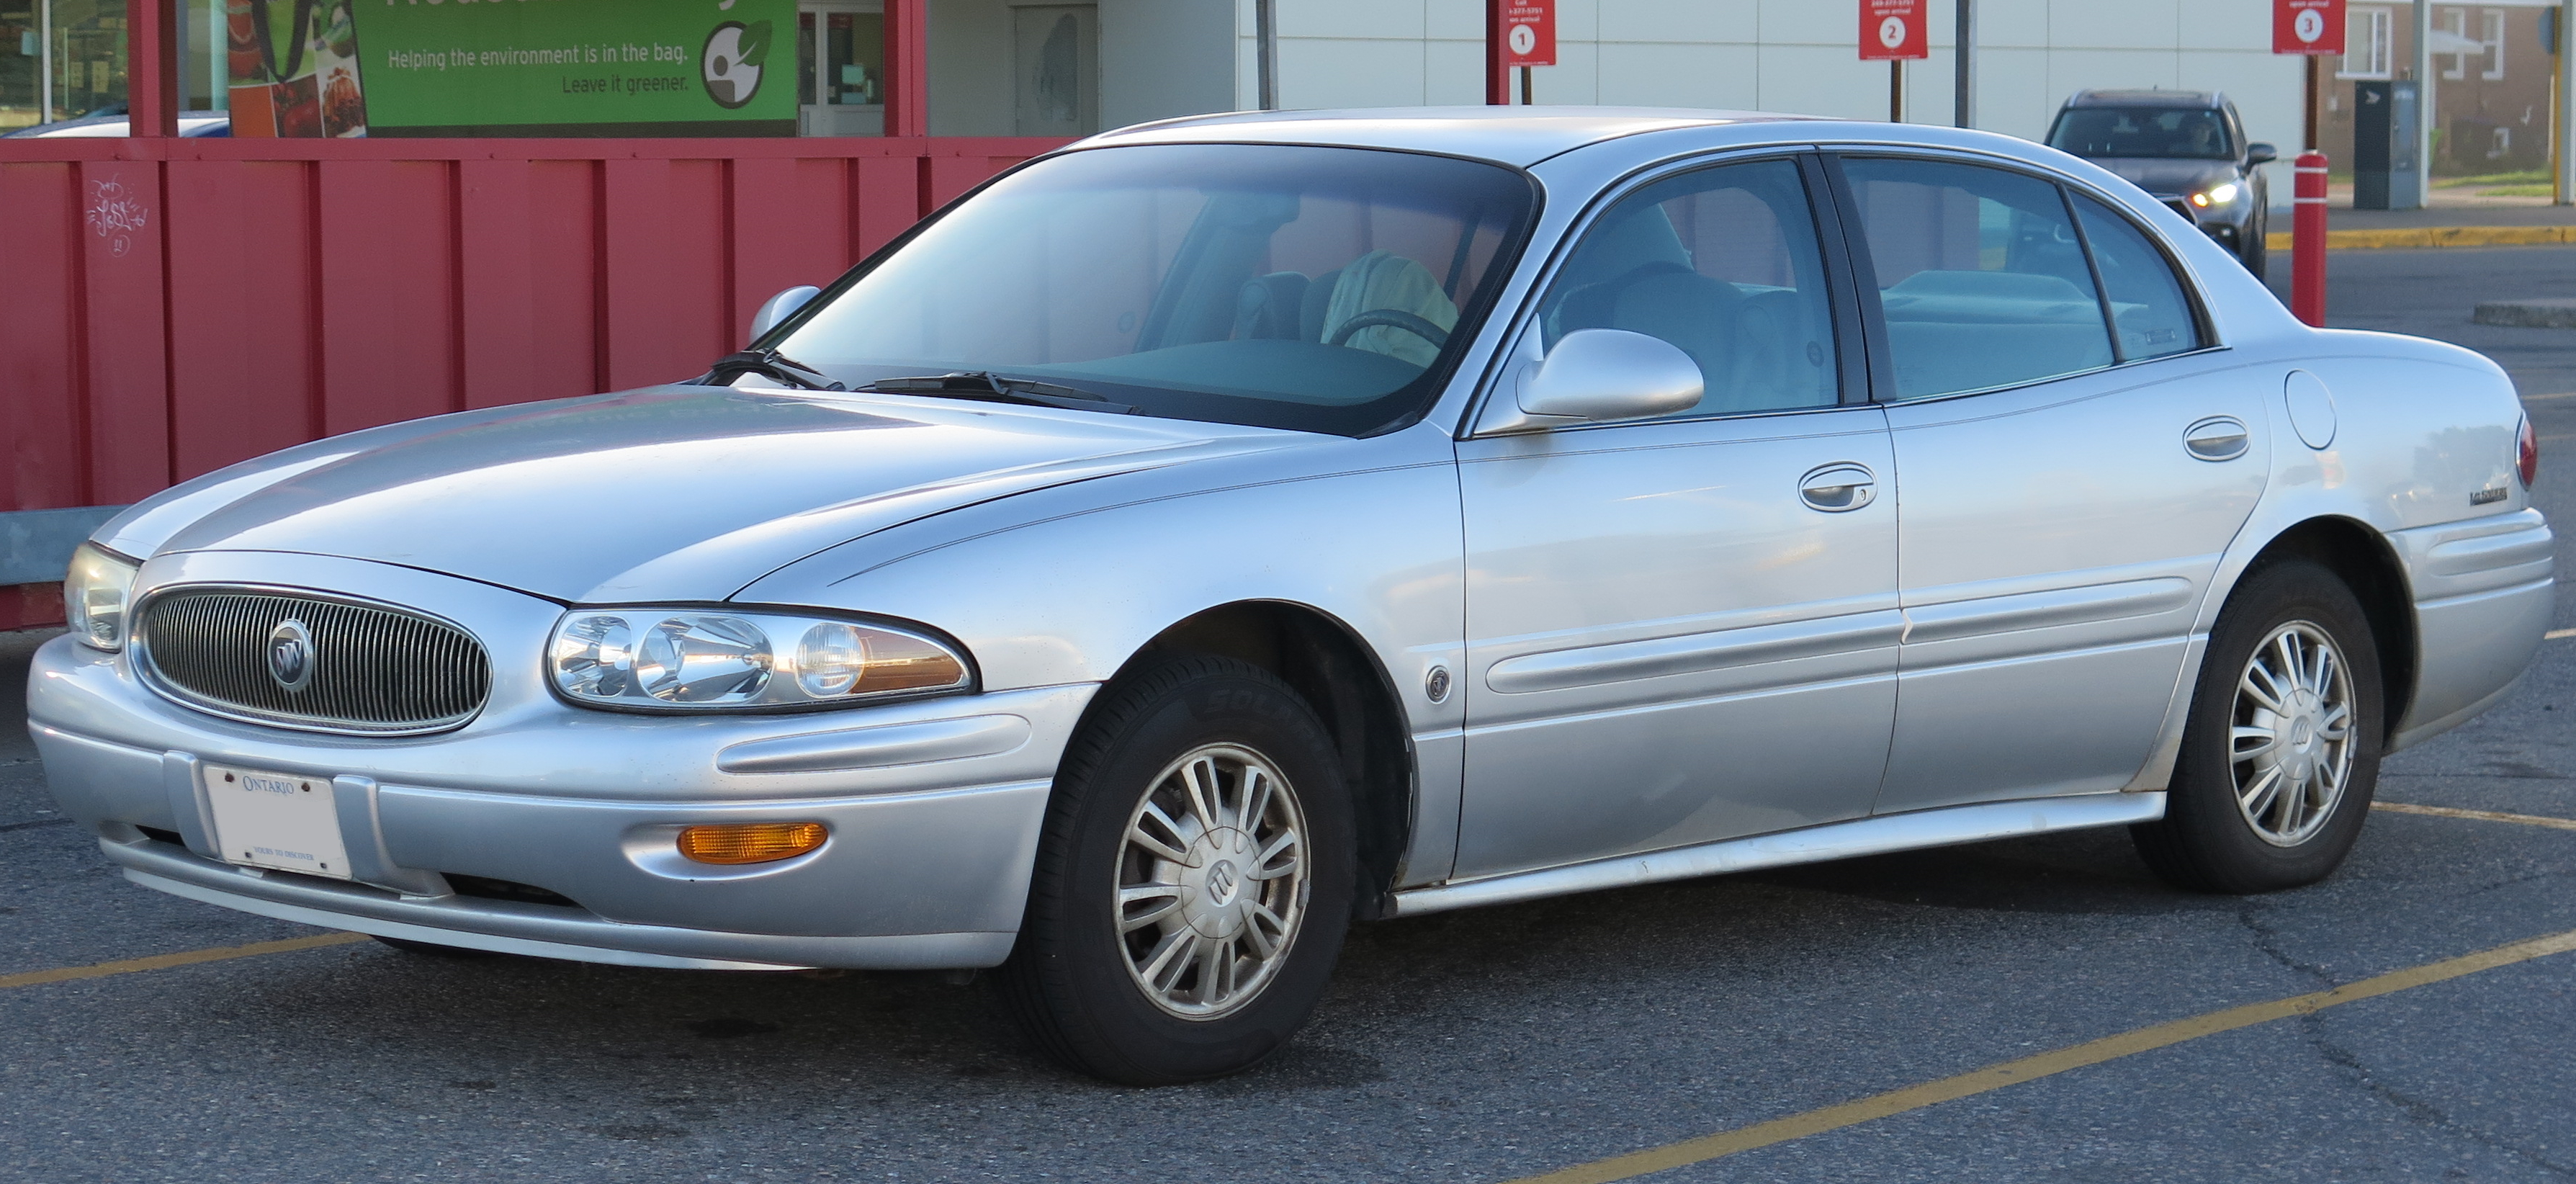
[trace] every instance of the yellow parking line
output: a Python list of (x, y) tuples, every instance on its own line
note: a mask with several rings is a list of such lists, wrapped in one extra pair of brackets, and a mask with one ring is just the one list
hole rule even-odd
[[(2446, 226), (2328, 231), (2326, 245), (2329, 250), (2576, 244), (2576, 226)], [(2275, 251), (2292, 251), (2294, 234), (2286, 230), (2267, 233), (2266, 248)]]
[(321, 935), (193, 951), (0, 976), (0, 990), (184, 966), (368, 941), (366, 934), (328, 933)]
[(2576, 830), (2576, 819), (2572, 819), (2381, 801), (2372, 803), (2375, 810), (2399, 813), (2530, 825), (2557, 829)]
[(2544, 640), (2564, 639), (2576, 636), (2576, 628), (2550, 631), (2544, 634)]
[(1816, 1134), (1828, 1132), (2029, 1081), (2194, 1040), (2576, 949), (2576, 931), (2568, 931), (2376, 976), (2329, 990), (2232, 1008), (2144, 1028), (1813, 1111), (1526, 1178), (1512, 1184), (1604, 1184), (1691, 1165)]

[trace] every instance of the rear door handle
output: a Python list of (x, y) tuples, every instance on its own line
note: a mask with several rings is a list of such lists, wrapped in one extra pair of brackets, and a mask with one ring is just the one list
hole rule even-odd
[(2242, 421), (2232, 416), (2213, 416), (2196, 421), (2186, 428), (2183, 439), (2187, 450), (2195, 459), (2214, 462), (2231, 460), (2244, 455), (2249, 449), (2249, 431)]
[(1875, 497), (1875, 475), (1865, 466), (1853, 463), (1837, 463), (1812, 470), (1800, 479), (1799, 488), (1801, 498), (1810, 508), (1825, 512), (1848, 512), (1871, 504)]

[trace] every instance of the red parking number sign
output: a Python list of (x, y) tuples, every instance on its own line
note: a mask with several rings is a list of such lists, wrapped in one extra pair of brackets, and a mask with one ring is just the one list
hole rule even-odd
[(1925, 0), (1859, 0), (1859, 59), (1867, 61), (1922, 59), (1928, 57)]
[(1501, 6), (1504, 37), (1504, 64), (1511, 67), (1555, 66), (1556, 37), (1554, 23), (1554, 0), (1492, 0)]
[(2307, 55), (2340, 54), (2345, 51), (2345, 0), (2274, 0), (2274, 53)]

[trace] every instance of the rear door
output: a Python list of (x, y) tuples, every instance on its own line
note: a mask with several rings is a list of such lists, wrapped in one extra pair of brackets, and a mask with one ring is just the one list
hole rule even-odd
[(1899, 581), (1906, 620), (1893, 745), (1877, 812), (2123, 788), (2148, 761), (2194, 638), (2190, 628), (2222, 552), (2250, 513), (2266, 482), (2265, 377), (2215, 348), (2182, 277), (2147, 232), (2107, 204), (2039, 176), (1959, 159), (1851, 156), (1840, 161), (1866, 311), (1873, 324), (1899, 482)]

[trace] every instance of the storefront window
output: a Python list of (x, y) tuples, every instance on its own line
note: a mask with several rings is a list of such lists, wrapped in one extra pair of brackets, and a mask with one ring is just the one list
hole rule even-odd
[(125, 97), (125, 0), (0, 0), (0, 131), (96, 114), (121, 114)]
[(798, 134), (810, 136), (873, 136), (883, 134), (884, 46), (882, 0), (804, 5), (799, 13), (799, 105)]

